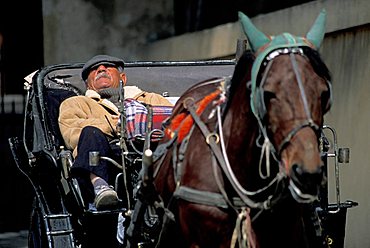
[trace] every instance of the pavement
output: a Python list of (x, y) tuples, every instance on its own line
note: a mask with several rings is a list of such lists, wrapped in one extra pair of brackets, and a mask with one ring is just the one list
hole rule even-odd
[(26, 230), (18, 232), (12, 232), (0, 233), (0, 248), (27, 248), (28, 246), (27, 240), (28, 236), (28, 231)]

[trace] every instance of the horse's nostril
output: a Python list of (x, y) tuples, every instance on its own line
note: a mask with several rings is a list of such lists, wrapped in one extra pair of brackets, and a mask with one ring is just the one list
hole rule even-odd
[(319, 188), (323, 179), (323, 171), (321, 166), (318, 166), (316, 171), (312, 172), (309, 172), (305, 171), (303, 167), (298, 165), (299, 164), (294, 164), (291, 169), (291, 173), (290, 178), (292, 179), (294, 183), (302, 192), (306, 194), (317, 195), (318, 193)]
[(295, 163), (292, 167), (292, 172), (293, 170), (294, 174), (298, 175), (302, 175), (304, 173), (301, 167), (296, 164)]
[(294, 164), (292, 167), (292, 171), (297, 175), (301, 176), (308, 175), (321, 175), (323, 173), (322, 166), (318, 166), (316, 170), (312, 172), (308, 172), (303, 169), (303, 167), (298, 165), (299, 164)]

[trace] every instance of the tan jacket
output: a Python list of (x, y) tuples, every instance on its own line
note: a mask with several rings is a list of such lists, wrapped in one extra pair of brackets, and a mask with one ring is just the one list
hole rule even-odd
[[(59, 123), (60, 130), (67, 148), (74, 150), (73, 154), (77, 155), (77, 146), (80, 134), (83, 128), (87, 126), (93, 126), (98, 128), (104, 132), (108, 137), (113, 137), (119, 118), (119, 113), (117, 107), (109, 101), (105, 99), (100, 99), (100, 95), (91, 90), (88, 89), (85, 96), (77, 96), (71, 97), (62, 102), (60, 106)], [(151, 105), (172, 106), (172, 104), (166, 99), (160, 95), (155, 93), (141, 92), (132, 97), (125, 94), (125, 98), (129, 97)]]

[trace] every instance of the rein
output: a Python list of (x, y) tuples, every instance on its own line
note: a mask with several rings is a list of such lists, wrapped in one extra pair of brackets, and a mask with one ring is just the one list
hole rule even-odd
[[(228, 169), (225, 159), (222, 152), (215, 139), (208, 139), (208, 144), (210, 147), (220, 166), (231, 184), (238, 194), (242, 201), (244, 203), (248, 206), (252, 208), (256, 208), (260, 209), (263, 208), (264, 204), (262, 203), (257, 203), (251, 200), (245, 194), (241, 193), (238, 186), (239, 186), (234, 179), (234, 175), (232, 175)], [(198, 115), (196, 114), (195, 109), (194, 103), (189, 103), (185, 105), (187, 105), (187, 109), (190, 113), (193, 118), (195, 123), (200, 129), (204, 137), (209, 137), (213, 136), (206, 126), (202, 121)]]

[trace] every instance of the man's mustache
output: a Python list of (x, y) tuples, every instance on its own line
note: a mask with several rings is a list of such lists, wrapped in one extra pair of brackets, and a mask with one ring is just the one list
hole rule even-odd
[(105, 77), (103, 78), (111, 79), (110, 75), (105, 72), (100, 72), (102, 73), (98, 73), (95, 78), (95, 80), (100, 80), (98, 79)]

